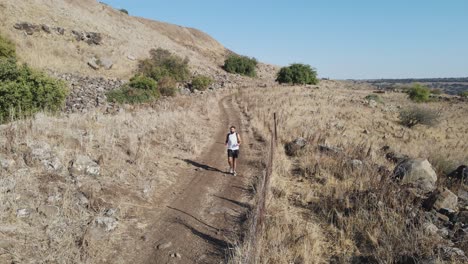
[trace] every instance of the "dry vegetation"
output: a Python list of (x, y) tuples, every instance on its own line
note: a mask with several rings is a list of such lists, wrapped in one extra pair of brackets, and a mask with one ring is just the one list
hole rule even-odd
[[(427, 231), (425, 213), (421, 208), (421, 199), (414, 189), (401, 187), (389, 177), (395, 165), (386, 159), (381, 151), (382, 146), (389, 146), (398, 152), (414, 157), (428, 158), (433, 165), (439, 177), (438, 185), (443, 185), (445, 181), (444, 175), (459, 165), (468, 163), (468, 121), (467, 117), (468, 105), (463, 103), (432, 102), (427, 107), (441, 113), (440, 123), (431, 127), (419, 125), (411, 129), (400, 125), (398, 111), (415, 106), (404, 94), (390, 93), (381, 95), (383, 103), (371, 104), (364, 98), (371, 92), (366, 89), (360, 90), (346, 82), (322, 81), (317, 90), (311, 87), (278, 87), (265, 89), (257, 88), (245, 89), (240, 92), (238, 99), (254, 126), (265, 139), (270, 136), (272, 112), (278, 112), (280, 146), (276, 149), (270, 196), (267, 202), (267, 217), (264, 234), (261, 239), (258, 263), (413, 263), (431, 260), (441, 262), (445, 257), (440, 248), (451, 243)], [(288, 157), (282, 146), (298, 137), (307, 139), (308, 144), (296, 157)], [(233, 262), (238, 263), (249, 246), (245, 244), (237, 249)], [(340, 151), (320, 151), (319, 145), (331, 147)], [(466, 241), (455, 244), (467, 253)], [(456, 183), (451, 190), (467, 187)]]
[[(51, 0), (21, 1), (7, 0), (0, 3), (0, 31), (16, 42), (20, 59), (31, 64), (34, 68), (49, 69), (61, 72), (73, 72), (88, 75), (108, 76), (123, 78), (129, 78), (136, 67), (137, 61), (128, 59), (128, 55), (138, 59), (147, 58), (149, 49), (156, 48), (166, 49), (183, 57), (189, 57), (193, 70), (201, 73), (218, 71), (218, 66), (223, 63), (227, 50), (215, 40), (206, 34), (198, 30), (156, 21), (129, 16), (111, 7), (92, 0), (73, 1), (69, 0)], [(51, 27), (61, 27), (66, 30), (64, 36), (54, 33), (37, 32), (32, 35), (25, 35), (23, 31), (14, 30), (13, 26), (20, 22), (27, 22), (41, 25), (45, 24)], [(89, 45), (84, 42), (77, 42), (71, 34), (72, 30), (101, 33), (103, 37), (102, 45)], [(87, 66), (87, 61), (94, 56), (113, 59), (114, 65), (111, 70), (96, 72)]]
[[(0, 126), (0, 159), (2, 163), (0, 169), (0, 212), (0, 263), (124, 263), (126, 254), (132, 257), (146, 229), (158, 213), (158, 208), (163, 206), (170, 187), (178, 182), (177, 170), (187, 165), (181, 159), (197, 156), (216, 130), (219, 111), (218, 103), (221, 93), (191, 97), (180, 97), (163, 100), (152, 106), (142, 106), (111, 114), (95, 111), (82, 115), (78, 114), (64, 115), (56, 117), (39, 114), (34, 118)], [(80, 173), (77, 159), (82, 155), (91, 158), (84, 163), (85, 170)], [(118, 251), (119, 259), (112, 259)], [(114, 229), (111, 233), (105, 229)]]

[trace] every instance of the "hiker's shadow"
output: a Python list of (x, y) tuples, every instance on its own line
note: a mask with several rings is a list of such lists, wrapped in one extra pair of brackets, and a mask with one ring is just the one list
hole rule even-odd
[(203, 170), (218, 172), (222, 173), (226, 173), (226, 172), (210, 166), (205, 164), (202, 164), (192, 160), (187, 159), (183, 159), (183, 161), (189, 164), (198, 168), (205, 169)]

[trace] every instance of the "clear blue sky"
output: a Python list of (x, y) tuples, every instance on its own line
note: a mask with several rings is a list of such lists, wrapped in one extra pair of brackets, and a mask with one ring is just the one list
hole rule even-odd
[(241, 54), (255, 57), (261, 61), (279, 65), (287, 65), (294, 62), (306, 63), (316, 67), (320, 76), (342, 79), (351, 78), (453, 77), (468, 77), (468, 0), (313, 0), (291, 0), (287, 1), (263, 0), (173, 0), (169, 1), (151, 0), (103, 0), (116, 8), (126, 8), (130, 14), (199, 29), (211, 35), (229, 49)]

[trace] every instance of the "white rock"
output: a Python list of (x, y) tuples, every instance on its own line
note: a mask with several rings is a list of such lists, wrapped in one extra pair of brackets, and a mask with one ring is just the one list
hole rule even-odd
[(97, 217), (95, 220), (95, 225), (100, 228), (106, 231), (107, 232), (109, 232), (117, 228), (118, 222), (115, 218), (111, 217)]
[(398, 164), (394, 171), (395, 177), (400, 178), (402, 184), (410, 184), (424, 191), (431, 191), (435, 189), (435, 184), (437, 180), (437, 176), (434, 170), (431, 165), (427, 159), (409, 159)]

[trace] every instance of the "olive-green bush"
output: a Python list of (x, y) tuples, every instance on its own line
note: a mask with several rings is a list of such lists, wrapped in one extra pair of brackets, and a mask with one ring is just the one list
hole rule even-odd
[(150, 58), (146, 59), (140, 61), (138, 67), (138, 72), (143, 75), (151, 78), (158, 81), (164, 77), (170, 77), (179, 82), (186, 81), (190, 78), (190, 73), (188, 65), (189, 61), (187, 57), (184, 59), (178, 56), (171, 53), (170, 51), (158, 48), (160, 49), (152, 49), (150, 52)]
[(297, 63), (291, 65), (290, 66), (281, 68), (277, 75), (276, 81), (280, 83), (297, 84), (318, 84), (317, 74), (316, 70), (309, 65)]
[(194, 77), (191, 83), (192, 87), (192, 89), (203, 91), (207, 89), (213, 82), (213, 81), (210, 77), (202, 75), (197, 75), (199, 76)]
[(226, 59), (223, 67), (227, 72), (232, 73), (236, 73), (242, 75), (251, 77), (255, 77), (256, 75), (256, 67), (258, 63), (256, 59), (254, 58), (249, 58), (249, 57), (232, 54)]
[(430, 98), (430, 89), (420, 84), (414, 84), (408, 91), (409, 98), (413, 101), (416, 102), (420, 103), (423, 102), (428, 102)]
[(405, 126), (411, 128), (419, 124), (430, 126), (434, 126), (438, 123), (440, 114), (434, 110), (427, 108), (414, 107), (412, 108), (404, 109), (400, 111), (399, 115), (400, 123)]
[(108, 101), (112, 102), (133, 104), (150, 102), (159, 99), (160, 95), (156, 81), (148, 77), (137, 75), (131, 78), (129, 83), (118, 89), (111, 91), (107, 93), (107, 97)]
[(57, 112), (63, 107), (68, 91), (66, 84), (62, 81), (50, 77), (42, 72), (32, 69), (26, 65), (18, 66), (15, 59), (6, 59), (0, 59), (0, 123), (11, 121), (15, 119), (29, 116), (39, 111)]
[(375, 94), (370, 94), (366, 96), (365, 99), (365, 100), (369, 101), (372, 100), (378, 103), (383, 103), (383, 102), (382, 98), (379, 95)]

